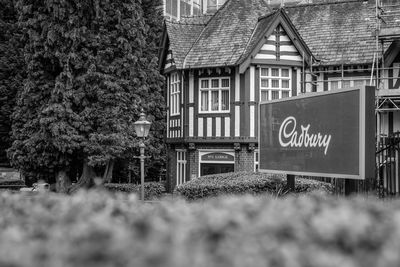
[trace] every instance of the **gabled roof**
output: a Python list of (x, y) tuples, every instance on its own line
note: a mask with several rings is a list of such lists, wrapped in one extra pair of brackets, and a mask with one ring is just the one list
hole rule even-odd
[(284, 9), (278, 9), (278, 10), (263, 17), (260, 17), (252, 36), (242, 56), (237, 63), (241, 64), (240, 69), (247, 67), (251, 60), (261, 48), (264, 43), (266, 39), (278, 25), (282, 26), (297, 49), (305, 58), (308, 63), (313, 57), (312, 53), (301, 37), (296, 30), (294, 26), (288, 17)]
[[(205, 15), (206, 16), (192, 17), (185, 18), (178, 22), (165, 21), (165, 25), (162, 43), (164, 50), (169, 42), (169, 50), (171, 50), (174, 61), (176, 68), (180, 69), (182, 68), (184, 59), (188, 52), (195, 42), (211, 16)], [(165, 56), (165, 51), (161, 50), (159, 57), (162, 62)]]
[(289, 17), (304, 40), (315, 56), (320, 60), (322, 65), (357, 64), (371, 63), (373, 60), (373, 55), (376, 48), (373, 33), (375, 29), (375, 12), (374, 3), (369, 3), (365, 1), (353, 1), (316, 4), (302, 5), (286, 8)]
[(221, 66), (231, 66), (236, 65), (244, 51), (256, 25), (259, 17), (269, 13), (270, 9), (264, 0), (230, 0), (225, 3), (215, 14), (201, 33), (198, 39), (186, 57), (184, 64), (184, 68), (195, 68)]

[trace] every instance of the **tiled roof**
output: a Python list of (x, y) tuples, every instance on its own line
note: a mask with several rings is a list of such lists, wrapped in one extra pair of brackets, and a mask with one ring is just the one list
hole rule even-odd
[[(262, 36), (265, 28), (269, 26), (275, 17), (264, 0), (228, 0), (209, 20), (204, 18), (184, 19), (182, 23), (167, 23), (168, 35), (170, 39), (170, 45), (177, 68), (192, 68), (234, 66), (240, 64), (250, 53)], [(289, 7), (285, 8), (288, 16), (301, 37), (317, 60), (320, 60), (322, 65), (355, 64), (368, 64), (372, 62), (375, 49), (375, 38), (373, 34), (375, 27), (375, 3), (359, 0), (336, 0), (337, 2), (320, 0), (318, 4), (308, 4)], [(400, 26), (395, 17), (386, 17), (387, 26)]]
[(240, 63), (248, 57), (254, 49), (259, 40), (262, 38), (266, 28), (268, 28), (270, 24), (273, 20), (275, 17), (274, 15), (278, 12), (273, 12), (268, 15), (263, 17), (256, 25), (255, 29), (251, 38), (240, 59), (238, 63)]
[(199, 39), (194, 45), (186, 57), (184, 65), (185, 68), (194, 68), (216, 66), (230, 66), (235, 65), (243, 53), (257, 23), (259, 17), (268, 13), (270, 9), (264, 0), (230, 0), (225, 3), (216, 13), (211, 19), (200, 35)]
[(166, 26), (170, 43), (170, 49), (177, 68), (182, 68), (184, 59), (187, 54), (192, 46), (195, 42), (209, 19), (209, 16), (202, 16), (200, 17), (185, 18), (180, 23), (166, 21)]
[[(343, 2), (320, 4), (302, 5), (294, 7), (290, 7), (286, 9), (290, 18), (307, 45), (316, 57), (324, 65), (351, 64), (355, 63), (359, 64), (370, 63), (373, 61), (373, 55), (376, 48), (373, 33), (375, 29), (375, 10), (374, 5), (364, 1), (349, 1)], [(389, 19), (391, 23), (393, 19)]]

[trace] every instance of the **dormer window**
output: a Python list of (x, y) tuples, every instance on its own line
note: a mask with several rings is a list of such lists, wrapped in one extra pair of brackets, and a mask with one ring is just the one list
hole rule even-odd
[(212, 78), (200, 79), (200, 113), (210, 113), (229, 112), (230, 106), (229, 108), (230, 86), (230, 80), (228, 76), (223, 78)]

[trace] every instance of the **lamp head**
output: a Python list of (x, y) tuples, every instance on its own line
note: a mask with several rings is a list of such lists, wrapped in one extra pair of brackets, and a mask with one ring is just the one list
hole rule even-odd
[(142, 112), (140, 115), (140, 116), (139, 120), (133, 123), (136, 133), (137, 136), (143, 138), (147, 137), (152, 123), (146, 120), (146, 115)]

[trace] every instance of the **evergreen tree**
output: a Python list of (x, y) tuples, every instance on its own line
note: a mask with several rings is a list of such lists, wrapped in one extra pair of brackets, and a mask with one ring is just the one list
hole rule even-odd
[[(155, 59), (147, 56), (145, 52), (148, 46), (146, 39), (149, 27), (146, 23), (139, 0), (50, 0), (46, 1), (34, 0), (20, 0), (18, 4), (23, 30), (27, 37), (25, 52), (26, 63), (28, 67), (28, 77), (24, 85), (24, 89), (18, 100), (18, 108), (14, 115), (13, 135), (16, 140), (10, 150), (11, 160), (22, 170), (40, 175), (56, 176), (59, 191), (66, 191), (71, 173), (76, 172), (74, 162), (81, 162), (81, 176), (74, 190), (78, 187), (90, 185), (94, 177), (99, 175), (95, 170), (101, 170), (104, 180), (110, 180), (115, 159), (128, 157), (138, 144), (131, 124), (137, 119), (142, 108), (151, 115), (151, 120), (159, 121), (163, 114), (161, 91), (162, 79), (156, 70)], [(155, 136), (150, 136), (150, 143), (158, 144), (152, 140)]]
[(10, 136), (11, 128), (11, 121), (10, 117), (15, 105), (15, 99), (17, 92), (21, 89), (25, 74), (24, 70), (23, 47), (21, 40), (21, 35), (17, 24), (18, 16), (17, 11), (14, 6), (14, 1), (10, 0), (0, 0), (0, 166), (8, 166), (9, 164), (6, 154), (6, 150), (11, 146), (11, 140)]
[(148, 109), (153, 122), (150, 133), (150, 139), (146, 147), (152, 157), (147, 166), (148, 176), (153, 177), (157, 177), (160, 173), (161, 169), (166, 165), (166, 152), (164, 140), (165, 122), (165, 118), (166, 114), (164, 105), (159, 105), (159, 103), (164, 103), (164, 99), (162, 91), (164, 79), (159, 73), (158, 68), (158, 59), (159, 45), (163, 29), (163, 0), (142, 0), (142, 7), (147, 30), (146, 38), (147, 48), (144, 52), (144, 55), (149, 63), (149, 70), (146, 83), (149, 85), (149, 94), (153, 96), (153, 101), (149, 101), (147, 104), (147, 111)]

